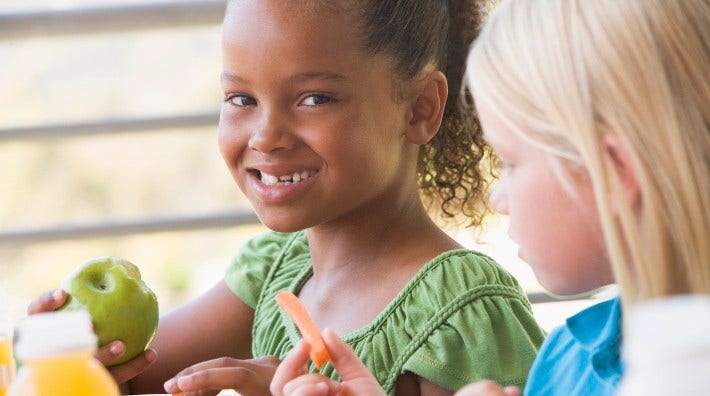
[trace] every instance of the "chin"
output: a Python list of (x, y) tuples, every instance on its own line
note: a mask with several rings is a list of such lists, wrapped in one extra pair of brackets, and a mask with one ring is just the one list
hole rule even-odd
[(274, 215), (270, 216), (263, 216), (256, 213), (261, 223), (271, 230), (277, 232), (285, 233), (289, 233), (299, 231), (309, 227), (303, 225), (303, 223), (299, 221), (295, 221), (295, 219), (291, 219), (285, 216)]
[(594, 292), (597, 288), (584, 287), (580, 285), (575, 285), (571, 280), (559, 279), (551, 280), (542, 278), (537, 276), (538, 281), (548, 294), (554, 297), (558, 297), (562, 299), (574, 297)]

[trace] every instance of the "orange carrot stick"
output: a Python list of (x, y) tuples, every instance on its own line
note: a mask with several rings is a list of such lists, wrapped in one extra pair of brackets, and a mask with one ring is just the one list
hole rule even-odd
[(309, 355), (315, 366), (320, 370), (324, 364), (331, 360), (325, 344), (315, 323), (306, 309), (299, 299), (291, 292), (285, 290), (278, 293), (275, 298), (278, 305), (294, 322), (304, 338), (310, 346)]

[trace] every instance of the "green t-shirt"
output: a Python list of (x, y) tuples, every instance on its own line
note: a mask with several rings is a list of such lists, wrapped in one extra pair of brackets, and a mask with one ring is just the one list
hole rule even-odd
[[(374, 375), (389, 394), (393, 394), (396, 378), (408, 371), (450, 390), (457, 390), (465, 384), (484, 379), (491, 379), (502, 385), (524, 386), (530, 366), (545, 335), (534, 319), (529, 302), (515, 279), (489, 257), (477, 252), (461, 249), (443, 253), (426, 264), (388, 306), (371, 323), (343, 337)], [(226, 274), (225, 281), (238, 297), (255, 309), (252, 348), (254, 357), (274, 355), (282, 359), (301, 337), (295, 326), (280, 310), (273, 299), (284, 288), (297, 294), (301, 287), (312, 275), (312, 265), (307, 239), (303, 231), (291, 234), (270, 233), (254, 238), (243, 247)], [(330, 362), (320, 372), (325, 375), (338, 378)]]

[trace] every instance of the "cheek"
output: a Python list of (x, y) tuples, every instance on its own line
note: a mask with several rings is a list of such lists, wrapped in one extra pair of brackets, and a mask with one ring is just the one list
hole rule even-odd
[(238, 123), (235, 122), (226, 117), (223, 110), (223, 112), (220, 117), (218, 128), (217, 142), (221, 154), (226, 163), (231, 166), (235, 160), (237, 154), (246, 143), (245, 141), (244, 134), (238, 127)]
[(540, 181), (536, 189), (530, 189), (526, 191), (528, 199), (525, 208), (516, 208), (527, 211), (528, 216), (516, 224), (523, 256), (533, 269), (542, 285), (551, 292), (564, 295), (585, 292), (604, 285), (610, 282), (607, 260), (604, 251), (601, 231), (596, 214), (596, 207), (592, 196), (583, 192), (581, 196), (573, 198), (554, 179), (549, 182)]
[(520, 169), (506, 183), (501, 185), (493, 198), (500, 209), (505, 202), (510, 219), (510, 235), (520, 247), (522, 258), (534, 268), (540, 265), (549, 265), (553, 255), (559, 251), (559, 235), (565, 227), (562, 220), (565, 209), (560, 206), (561, 193), (552, 179), (547, 175), (536, 172), (530, 172)]
[(508, 186), (506, 203), (511, 217), (511, 235), (523, 249), (531, 252), (540, 251), (544, 252), (555, 239), (555, 234), (559, 228), (559, 207), (555, 199), (554, 192), (539, 179), (521, 176), (522, 181), (514, 185), (512, 183)]

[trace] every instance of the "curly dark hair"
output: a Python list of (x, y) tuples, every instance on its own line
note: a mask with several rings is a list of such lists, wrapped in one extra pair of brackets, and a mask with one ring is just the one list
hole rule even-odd
[(457, 225), (463, 222), (468, 226), (479, 225), (489, 210), (486, 197), (490, 179), (490, 166), (491, 150), (483, 139), (483, 133), (473, 107), (473, 100), (470, 92), (463, 82), (466, 60), (469, 48), (479, 31), (484, 18), (491, 6), (491, 0), (355, 0), (359, 9), (364, 35), (363, 40), (364, 50), (372, 54), (385, 53), (393, 56), (398, 77), (404, 80), (412, 79), (426, 66), (432, 63), (447, 76), (449, 92), (441, 128), (431, 141), (421, 148), (417, 171), (422, 199), (428, 210), (446, 223), (453, 220)]
[(363, 51), (370, 54), (385, 54), (393, 57), (396, 76), (404, 82), (413, 78), (431, 63), (447, 77), (449, 88), (442, 124), (437, 134), (421, 148), (417, 168), (417, 174), (422, 200), (432, 216), (446, 223), (452, 222), (457, 225), (475, 226), (481, 224), (489, 209), (486, 197), (489, 184), (493, 177), (491, 164), (494, 154), (484, 140), (482, 130), (474, 110), (472, 95), (463, 82), (467, 55), (471, 44), (479, 32), (484, 19), (497, 0), (345, 0), (339, 3), (328, 0), (311, 0), (304, 4), (313, 7), (330, 7), (335, 10), (348, 9), (361, 26)]

